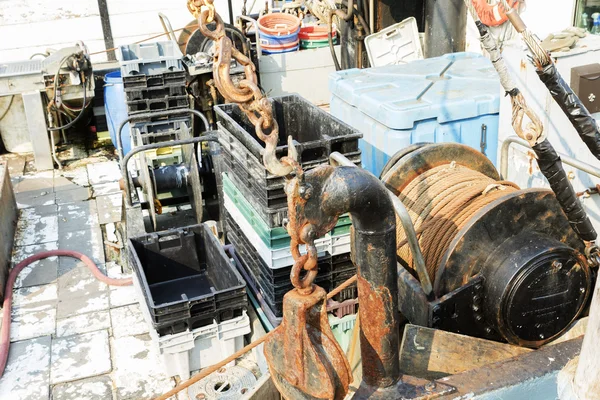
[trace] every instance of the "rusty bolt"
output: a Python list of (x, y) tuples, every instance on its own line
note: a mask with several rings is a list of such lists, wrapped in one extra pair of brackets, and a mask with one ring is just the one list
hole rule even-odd
[(435, 382), (429, 382), (424, 386), (425, 390), (429, 392), (434, 390), (436, 387), (436, 386)]
[(221, 368), (217, 371), (220, 373), (225, 373), (226, 372), (226, 368)]
[(575, 179), (575, 175), (574, 171), (569, 171), (567, 175), (568, 179), (571, 180)]
[(531, 133), (527, 133), (526, 135), (526, 139), (528, 140), (532, 140), (533, 139), (533, 135)]
[(561, 262), (554, 260), (556, 261), (553, 261), (551, 265), (554, 269), (558, 270), (562, 269), (563, 266)]
[(205, 394), (201, 393), (200, 393), (195, 396), (196, 398), (196, 400), (204, 400), (206, 398)]

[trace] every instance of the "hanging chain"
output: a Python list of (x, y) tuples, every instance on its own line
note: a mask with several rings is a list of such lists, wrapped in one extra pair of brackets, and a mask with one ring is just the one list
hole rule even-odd
[[(236, 103), (254, 126), (257, 137), (265, 143), (265, 150), (263, 154), (263, 164), (272, 175), (289, 177), (295, 170), (298, 179), (303, 182), (303, 170), (297, 160), (298, 156), (291, 137), (288, 137), (288, 150), (287, 157), (277, 158), (276, 150), (279, 140), (279, 128), (273, 113), (273, 107), (271, 103), (258, 86), (258, 80), (254, 63), (234, 47), (231, 39), (226, 35), (224, 22), (215, 9), (214, 0), (188, 0), (187, 7), (194, 17), (198, 19), (199, 29), (202, 34), (215, 42), (213, 73), (214, 85), (227, 102)], [(291, 280), (295, 288), (306, 294), (310, 294), (313, 289), (313, 282), (317, 274), (317, 251), (313, 238), (302, 237), (301, 232), (303, 227), (290, 225), (292, 235), (291, 250), (295, 261), (291, 274)], [(245, 78), (237, 83), (232, 82), (230, 70), (232, 59), (244, 68)], [(303, 243), (307, 244), (307, 254), (301, 255), (299, 247)], [(213, 21), (215, 25), (214, 30), (208, 27)], [(307, 271), (306, 276), (300, 277), (303, 270)]]

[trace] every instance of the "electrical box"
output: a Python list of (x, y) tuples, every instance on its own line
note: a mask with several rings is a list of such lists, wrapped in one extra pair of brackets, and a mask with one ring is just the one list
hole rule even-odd
[(572, 68), (571, 73), (571, 80), (570, 85), (576, 95), (578, 96), (590, 113), (600, 112), (600, 63), (596, 63)]

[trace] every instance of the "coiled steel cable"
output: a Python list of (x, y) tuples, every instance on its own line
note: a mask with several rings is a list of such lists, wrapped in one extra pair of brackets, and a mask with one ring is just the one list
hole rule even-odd
[[(494, 201), (520, 188), (513, 183), (504, 181), (497, 181), (471, 169), (451, 163), (433, 168), (420, 175), (408, 184), (398, 197), (406, 205), (419, 237), (419, 244), (423, 253), (430, 279), (434, 280), (438, 268), (444, 255), (457, 234), (477, 212)], [(414, 261), (403, 229), (397, 229), (398, 254), (406, 263), (410, 269), (415, 269)]]

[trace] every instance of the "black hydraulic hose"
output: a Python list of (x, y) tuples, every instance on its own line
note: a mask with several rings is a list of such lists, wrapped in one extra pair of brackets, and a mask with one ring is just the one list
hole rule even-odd
[(594, 156), (600, 160), (600, 133), (595, 120), (577, 96), (563, 79), (553, 63), (541, 69), (536, 70), (541, 80), (547, 87), (556, 102), (569, 119), (583, 141)]
[(84, 113), (86, 108), (87, 94), (87, 89), (86, 91), (87, 84), (85, 81), (83, 84), (83, 104), (79, 113), (73, 120), (65, 125), (60, 127), (48, 128), (48, 131), (56, 131), (70, 128), (74, 125), (80, 120)]
[(579, 236), (582, 240), (591, 242), (596, 240), (597, 234), (592, 224), (574, 190), (562, 165), (560, 157), (547, 139), (532, 147), (536, 154), (539, 167), (544, 176), (546, 177), (572, 228)]

